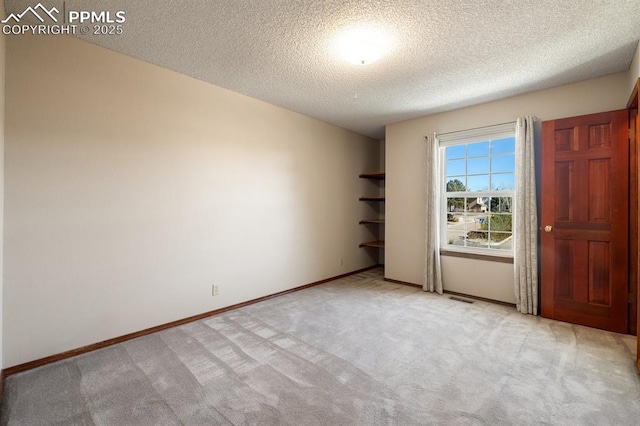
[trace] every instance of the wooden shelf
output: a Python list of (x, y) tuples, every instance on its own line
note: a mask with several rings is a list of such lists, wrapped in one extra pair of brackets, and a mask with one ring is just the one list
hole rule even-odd
[(384, 224), (386, 220), (382, 219), (369, 219), (367, 220), (362, 220), (358, 223), (361, 224)]
[(365, 242), (360, 244), (359, 247), (369, 247), (380, 248), (384, 248), (384, 241), (372, 241), (368, 242)]
[[(375, 172), (373, 173), (363, 173), (359, 175), (359, 178), (374, 180), (379, 181), (383, 181), (386, 176), (384, 172)], [(384, 241), (378, 240), (360, 243), (359, 247), (369, 247), (381, 249), (384, 249)], [(385, 202), (385, 196), (378, 196), (372, 197), (366, 196), (358, 198), (360, 201), (371, 202)], [(359, 224), (385, 225), (385, 220), (383, 219), (364, 219), (359, 221)], [(379, 235), (373, 237), (381, 238), (382, 227), (374, 233)], [(381, 188), (385, 185), (383, 183), (375, 184)], [(384, 207), (380, 206), (379, 208), (381, 211), (380, 213), (382, 217), (382, 210)]]
[(378, 172), (376, 173), (364, 173), (359, 175), (360, 178), (370, 179), (381, 180), (385, 179), (385, 173), (383, 172)]

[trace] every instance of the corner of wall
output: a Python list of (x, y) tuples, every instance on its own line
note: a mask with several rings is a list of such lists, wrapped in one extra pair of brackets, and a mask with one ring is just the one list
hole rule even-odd
[[(4, 205), (4, 128), (5, 94), (5, 35), (0, 33), (0, 371), (3, 366), (3, 292), (4, 288), (3, 273), (3, 257), (4, 235), (3, 221)], [(0, 0), (0, 16), (5, 16), (4, 2)], [(0, 399), (2, 395), (3, 376), (0, 372)]]
[(639, 42), (634, 55), (628, 72), (629, 76), (629, 93), (632, 92), (637, 82), (640, 77), (640, 42)]

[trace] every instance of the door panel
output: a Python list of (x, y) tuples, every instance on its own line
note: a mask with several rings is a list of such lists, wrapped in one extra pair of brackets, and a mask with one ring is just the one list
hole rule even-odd
[(571, 197), (573, 182), (573, 161), (556, 162), (556, 172), (557, 178), (555, 182), (555, 207), (554, 214), (556, 221), (572, 221), (573, 217)]
[(610, 283), (609, 259), (611, 258), (610, 249), (610, 244), (607, 242), (589, 241), (589, 277), (588, 298), (587, 302), (590, 304), (598, 304), (606, 306), (610, 306), (610, 296), (611, 292)]
[(542, 315), (546, 317), (624, 333), (628, 332), (627, 290), (628, 286), (628, 199), (629, 181), (627, 123), (627, 110), (617, 111), (543, 122), (542, 171), (542, 236), (541, 277)]
[(555, 242), (556, 252), (556, 256), (555, 281), (557, 284), (555, 287), (555, 294), (556, 298), (562, 298), (570, 300), (573, 298), (573, 261), (575, 257), (575, 248), (573, 240), (564, 240), (556, 238)]
[(610, 178), (611, 168), (610, 170), (611, 159), (598, 159), (596, 160), (589, 160), (588, 177), (588, 193), (589, 197), (588, 208), (589, 210), (588, 221), (592, 223), (596, 222), (611, 223), (610, 208), (610, 204), (612, 200), (610, 192), (611, 185)]

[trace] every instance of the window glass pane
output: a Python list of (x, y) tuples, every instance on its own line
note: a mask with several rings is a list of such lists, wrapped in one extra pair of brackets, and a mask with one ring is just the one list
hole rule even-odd
[(512, 212), (512, 201), (513, 201), (511, 197), (491, 197), (490, 202), (490, 211), (493, 213), (508, 213)]
[(446, 191), (449, 192), (456, 192), (467, 191), (466, 183), (465, 185), (466, 180), (465, 176), (455, 176), (447, 178)]
[(478, 157), (476, 158), (472, 158), (468, 159), (467, 166), (467, 174), (485, 174), (489, 173), (489, 157)]
[(464, 214), (448, 214), (447, 219), (447, 231), (446, 235), (447, 241), (445, 242), (449, 245), (460, 246), (464, 246), (466, 233), (465, 227)]
[(500, 156), (492, 157), (491, 162), (491, 173), (514, 172), (515, 170), (515, 159), (514, 155), (504, 155)]
[(470, 197), (466, 199), (467, 213), (465, 219), (465, 228), (466, 232), (464, 240), (467, 247), (482, 247), (487, 245), (488, 228), (487, 217), (488, 206), (489, 198), (475, 197)]
[(453, 213), (457, 212), (460, 213), (464, 213), (465, 209), (465, 202), (464, 198), (450, 197), (451, 198), (447, 198), (447, 212), (449, 213)]
[[(515, 187), (515, 178), (513, 173), (507, 173), (503, 174), (492, 174), (491, 179), (491, 190), (513, 190)], [(469, 181), (471, 181), (471, 177), (469, 177)], [(471, 185), (471, 182), (468, 184)]]
[[(466, 161), (463, 159), (459, 160), (448, 160), (446, 163), (446, 176), (464, 175), (466, 173), (465, 166)], [(512, 171), (511, 169), (507, 171)]]
[(489, 209), (488, 203), (490, 198), (476, 197), (477, 198), (467, 198), (467, 212), (472, 213), (486, 213)]
[(491, 231), (490, 234), (490, 238), (492, 242), (501, 242), (506, 239), (510, 237), (511, 237), (512, 233), (510, 232), (495, 232)]
[(447, 160), (451, 159), (455, 159), (464, 158), (465, 156), (466, 146), (464, 145), (457, 145), (455, 146), (451, 146), (446, 148), (446, 158)]
[(515, 137), (511, 137), (502, 139), (493, 140), (491, 144), (491, 152), (494, 156), (496, 154), (507, 153), (511, 153), (515, 152)]
[(489, 142), (482, 142), (472, 143), (467, 145), (467, 157), (488, 156), (489, 154)]
[(498, 233), (490, 232), (490, 248), (502, 250), (511, 250), (513, 243), (512, 233)]
[(477, 175), (473, 176), (469, 176), (467, 182), (467, 191), (482, 191), (489, 190), (489, 175)]
[(488, 231), (471, 231), (467, 233), (466, 244), (467, 247), (481, 247), (485, 248), (488, 247)]
[(488, 230), (492, 232), (512, 232), (512, 214), (491, 214), (489, 218), (487, 225)]
[(461, 246), (465, 246), (466, 232), (467, 234), (466, 225), (467, 220), (465, 211), (466, 209), (466, 202), (465, 198), (457, 197), (449, 197), (447, 200), (447, 231), (446, 236), (448, 245)]

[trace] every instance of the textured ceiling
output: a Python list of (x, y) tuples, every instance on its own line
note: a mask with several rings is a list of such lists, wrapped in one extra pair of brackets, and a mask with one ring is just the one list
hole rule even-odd
[[(65, 0), (66, 10), (125, 10), (124, 34), (117, 36), (81, 36), (88, 41), (231, 90), (373, 137), (383, 138), (385, 124), (627, 70), (640, 37), (640, 0), (463, 0), (395, 0), (391, 1), (311, 0), (127, 0), (83, 1)], [(376, 62), (367, 66), (349, 64), (335, 52), (335, 38), (340, 31), (355, 25), (373, 25), (391, 36), (389, 51)], [(27, 7), (36, 5), (38, 0), (5, 0), (6, 13), (20, 13)], [(41, 0), (46, 7), (57, 6), (62, 10), (62, 1)]]

